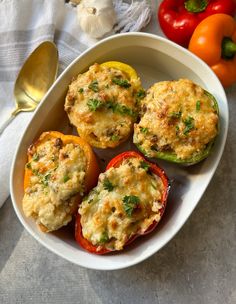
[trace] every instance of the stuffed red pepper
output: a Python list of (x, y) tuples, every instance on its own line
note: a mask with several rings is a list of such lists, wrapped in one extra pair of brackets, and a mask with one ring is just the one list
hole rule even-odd
[(76, 223), (75, 236), (78, 243), (86, 250), (92, 253), (98, 254), (102, 254), (123, 249), (125, 245), (129, 243), (139, 236), (149, 233), (156, 227), (164, 212), (168, 194), (169, 186), (168, 179), (164, 171), (154, 164), (146, 160), (143, 156), (136, 152), (132, 151), (128, 151), (120, 154), (110, 161), (104, 173), (100, 174), (97, 185), (83, 200), (79, 208)]

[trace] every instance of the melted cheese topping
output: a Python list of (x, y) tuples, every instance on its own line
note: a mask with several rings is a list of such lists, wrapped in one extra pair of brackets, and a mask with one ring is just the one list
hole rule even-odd
[(31, 146), (31, 150), (33, 155), (31, 161), (26, 165), (32, 172), (29, 185), (25, 192), (23, 200), (23, 211), (27, 217), (33, 217), (39, 225), (44, 225), (46, 231), (51, 231), (56, 230), (70, 222), (78, 204), (78, 195), (83, 195), (85, 186), (84, 184), (86, 165), (86, 159), (83, 151), (80, 146), (70, 143), (64, 145), (60, 138), (52, 138), (39, 145)]
[(93, 64), (87, 72), (78, 75), (76, 79), (72, 81), (66, 97), (65, 108), (71, 122), (77, 129), (80, 136), (86, 139), (91, 145), (102, 148), (111, 147), (115, 147), (128, 138), (133, 128), (133, 124), (136, 119), (137, 114), (136, 93), (136, 88), (140, 86), (140, 79), (130, 80), (124, 72), (113, 68), (103, 67), (98, 64)]
[(83, 236), (93, 244), (98, 246), (98, 249), (104, 247), (110, 250), (121, 250), (127, 241), (134, 235), (144, 233), (147, 229), (154, 221), (158, 222), (161, 217), (160, 213), (163, 206), (161, 204), (164, 188), (162, 181), (159, 177), (149, 172), (145, 162), (135, 158), (126, 160), (117, 168), (111, 168), (104, 173), (100, 174), (98, 184), (83, 201), (79, 208), (79, 212), (81, 216), (81, 223)]
[(141, 119), (139, 123), (134, 125), (134, 143), (140, 146), (147, 156), (154, 157), (157, 151), (169, 151), (173, 152), (181, 159), (187, 159), (204, 150), (207, 144), (215, 138), (218, 132), (217, 128), (218, 124), (218, 115), (213, 101), (201, 87), (186, 79), (181, 79), (178, 81), (167, 81), (156, 83), (147, 91), (147, 95), (142, 101)]

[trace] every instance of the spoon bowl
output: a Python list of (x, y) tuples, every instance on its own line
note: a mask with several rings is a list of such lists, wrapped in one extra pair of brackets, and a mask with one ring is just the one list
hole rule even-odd
[(14, 90), (15, 102), (16, 106), (11, 115), (3, 124), (0, 128), (0, 134), (19, 112), (25, 111), (26, 112), (33, 111), (46, 93), (55, 80), (57, 75), (58, 65), (58, 53), (56, 45), (50, 41), (45, 41), (40, 44), (31, 54), (27, 59), (23, 65), (19, 73), (15, 82)]

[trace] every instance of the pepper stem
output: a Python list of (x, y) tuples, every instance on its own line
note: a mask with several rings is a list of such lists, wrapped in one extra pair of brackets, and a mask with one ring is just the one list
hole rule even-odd
[(224, 37), (222, 41), (222, 46), (221, 44), (222, 50), (222, 58), (227, 59), (232, 59), (236, 53), (236, 43), (233, 42), (231, 38), (227, 37)]
[(204, 11), (208, 5), (208, 1), (206, 0), (186, 0), (184, 3), (185, 9), (189, 12), (194, 13), (198, 13)]

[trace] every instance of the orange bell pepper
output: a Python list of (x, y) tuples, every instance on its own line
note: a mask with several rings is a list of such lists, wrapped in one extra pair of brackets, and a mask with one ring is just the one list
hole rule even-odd
[(236, 22), (234, 18), (228, 15), (224, 14), (215, 14), (208, 17), (201, 22), (196, 28), (191, 38), (189, 45), (189, 50), (195, 54), (207, 63), (212, 69), (218, 77), (224, 87), (232, 85), (236, 80)]
[[(78, 144), (83, 150), (85, 154), (87, 161), (86, 173), (85, 178), (85, 191), (87, 192), (97, 184), (97, 180), (99, 173), (99, 167), (97, 162), (96, 157), (92, 149), (89, 144), (78, 136), (70, 135), (65, 135), (57, 131), (49, 131), (41, 134), (37, 141), (29, 147), (28, 152), (28, 162), (30, 162), (37, 147), (38, 146), (46, 141), (50, 138), (58, 138), (62, 140), (63, 145), (70, 143)], [(30, 184), (30, 178), (33, 173), (31, 169), (26, 166), (25, 168), (24, 185), (24, 191)], [(46, 171), (51, 168), (44, 168), (42, 167), (40, 171), (42, 173)]]

